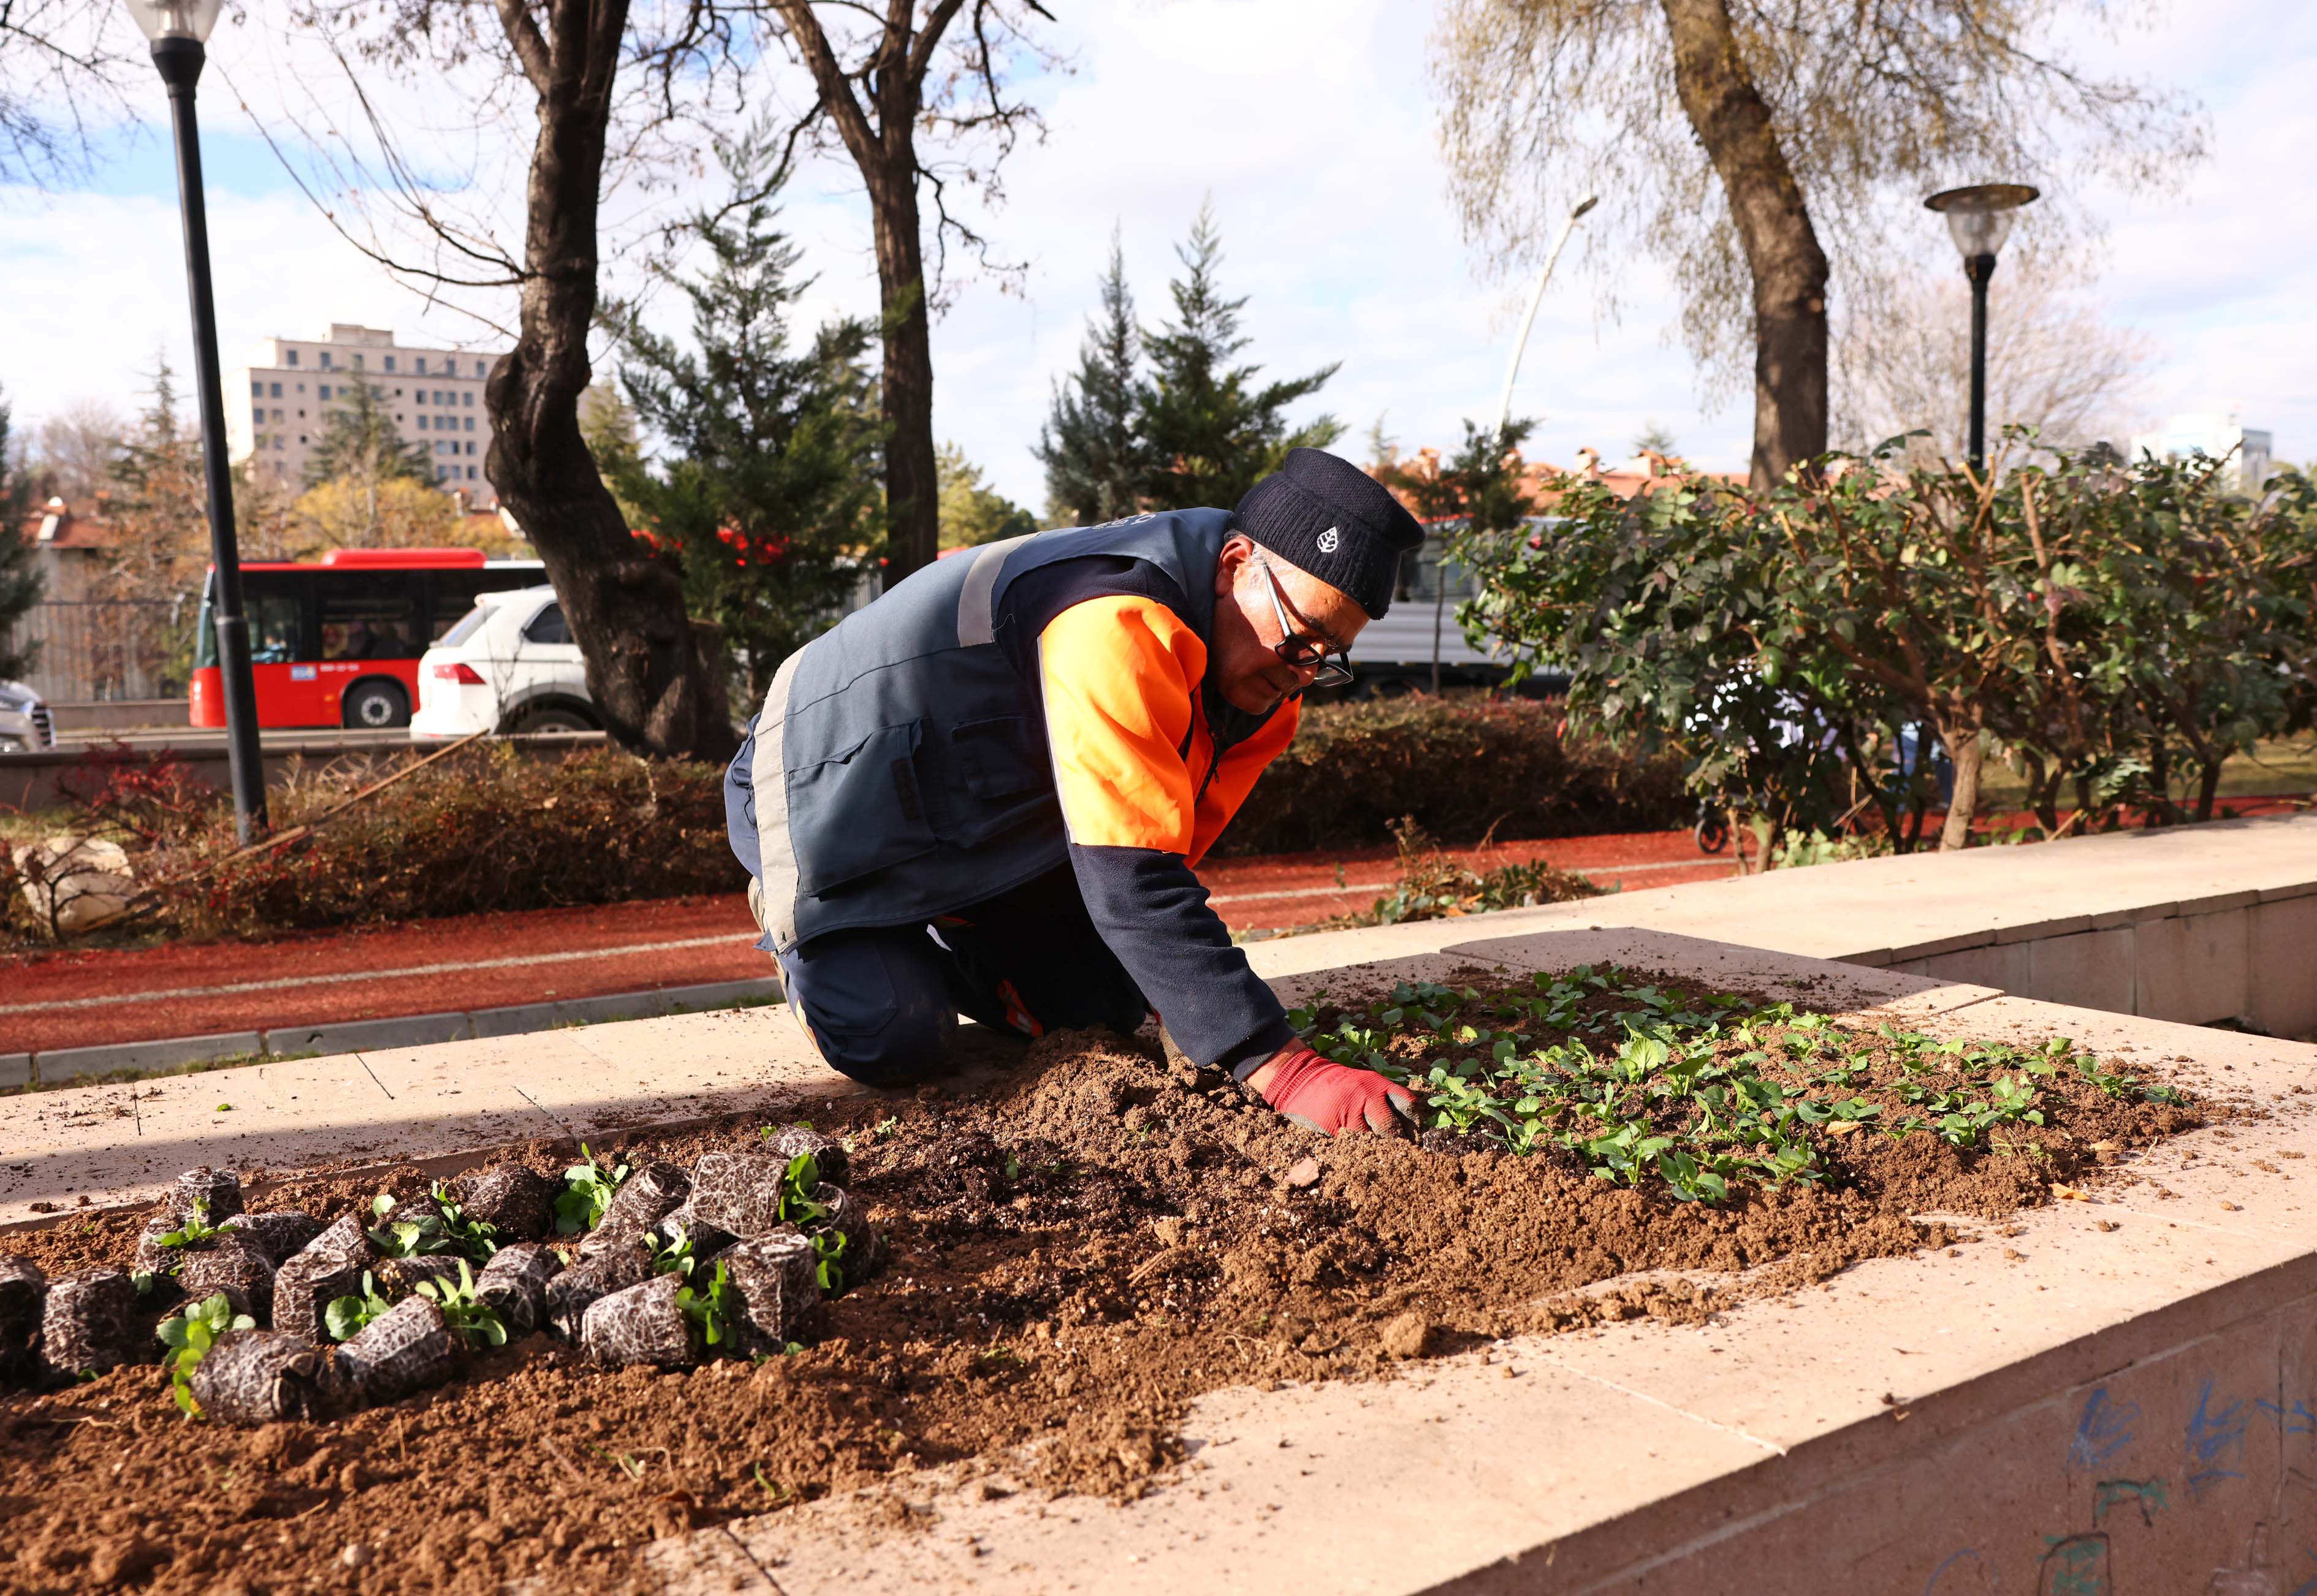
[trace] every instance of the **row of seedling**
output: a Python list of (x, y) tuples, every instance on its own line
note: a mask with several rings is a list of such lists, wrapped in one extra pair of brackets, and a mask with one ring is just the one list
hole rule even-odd
[[(845, 1148), (799, 1126), (766, 1129), (763, 1149), (708, 1154), (689, 1169), (656, 1158), (627, 1164), (584, 1154), (559, 1182), (503, 1163), (405, 1202), (381, 1193), (369, 1210), (325, 1224), (299, 1211), (246, 1213), (237, 1176), (204, 1168), (183, 1174), (140, 1238), (131, 1269), (93, 1269), (48, 1280), (30, 1260), (0, 1257), (0, 1374), (24, 1382), (91, 1375), (159, 1352), (183, 1411), (244, 1424), (329, 1415), (406, 1396), (453, 1377), (472, 1351), (539, 1332), (575, 1345), (603, 1364), (683, 1368), (716, 1356), (783, 1353), (814, 1333), (823, 1298), (878, 1266), (879, 1241), (848, 1190)], [(153, 1344), (139, 1327), (174, 1304)]]
[(1731, 995), (1693, 997), (1586, 967), (1561, 976), (1536, 975), (1529, 990), (1488, 994), (1432, 983), (1400, 984), (1387, 999), (1356, 1008), (1311, 1006), (1291, 1012), (1290, 1021), (1323, 1057), (1382, 1074), (1412, 1090), (1425, 1129), (1480, 1137), (1521, 1155), (1561, 1148), (1581, 1158), (1596, 1176), (1635, 1187), (1652, 1178), (1680, 1199), (1723, 1203), (1739, 1181), (1769, 1187), (1824, 1179), (1826, 1139), (1856, 1134), (1931, 1135), (1964, 1152), (1988, 1147), (2004, 1128), (2044, 1126), (2047, 1082), (2067, 1071), (2113, 1097), (2177, 1102), (2178, 1094), (2109, 1070), (2062, 1038), (2032, 1048), (1942, 1039), (1887, 1026), (1862, 1033), (1785, 1003), (1754, 1011)]

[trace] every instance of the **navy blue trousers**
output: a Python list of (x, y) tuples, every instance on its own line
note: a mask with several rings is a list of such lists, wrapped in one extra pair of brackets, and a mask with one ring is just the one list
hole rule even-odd
[(960, 1012), (1001, 1030), (1027, 1035), (1099, 1025), (1130, 1036), (1145, 1018), (1150, 1005), (1094, 926), (1067, 864), (1002, 896), (962, 909), (935, 923), (838, 932), (807, 941), (778, 957), (785, 988), (828, 1065), (865, 1083), (883, 1087), (909, 1085), (948, 1072), (947, 1045)]

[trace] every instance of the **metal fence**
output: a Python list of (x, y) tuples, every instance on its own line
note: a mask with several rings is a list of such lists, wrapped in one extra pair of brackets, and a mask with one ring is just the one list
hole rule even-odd
[(68, 702), (183, 696), (188, 670), (195, 607), (189, 598), (172, 601), (47, 601), (35, 605), (12, 629), (3, 654), (31, 650), (34, 655), (27, 682), (49, 700)]

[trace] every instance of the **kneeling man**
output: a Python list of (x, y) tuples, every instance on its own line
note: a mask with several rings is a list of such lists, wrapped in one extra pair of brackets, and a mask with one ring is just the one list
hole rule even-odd
[(1394, 1130), (1410, 1098), (1380, 1075), (1324, 1061), (1293, 1036), (1281, 1004), (1230, 940), (1194, 873), (1266, 766), (1292, 741), (1304, 690), (1348, 678), (1344, 658), (1364, 623), (1386, 611), (1400, 557), (1423, 537), (1414, 517), (1358, 467), (1317, 450), (1297, 449), (1232, 510), (1192, 509), (1024, 536), (953, 556), (917, 572), (785, 661), (726, 780), (730, 843), (752, 878), (749, 898), (795, 1010), (830, 1065), (874, 1086), (905, 1085), (940, 1073), (957, 1014), (1027, 1035), (1099, 1024), (1128, 1036), (1153, 1012), (1192, 1061), (1226, 1068), (1280, 1112), (1322, 1131)]

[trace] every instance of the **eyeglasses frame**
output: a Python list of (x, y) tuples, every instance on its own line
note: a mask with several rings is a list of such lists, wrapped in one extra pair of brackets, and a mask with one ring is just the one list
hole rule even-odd
[[(1293, 669), (1314, 669), (1313, 679), (1307, 688), (1344, 686), (1354, 681), (1348, 648), (1337, 648), (1323, 638), (1317, 638), (1299, 632), (1289, 618), (1283, 587), (1268, 560), (1259, 550), (1251, 557), (1263, 571), (1268, 584), (1267, 591), (1283, 640), (1272, 646), (1274, 654)], [(1315, 648), (1319, 650), (1317, 658), (1297, 659), (1293, 651)]]

